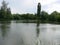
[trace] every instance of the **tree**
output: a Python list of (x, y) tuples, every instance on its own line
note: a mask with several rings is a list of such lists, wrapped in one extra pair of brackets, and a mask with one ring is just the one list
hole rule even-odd
[(7, 8), (7, 16), (6, 14), (7, 19), (11, 19), (12, 17), (10, 8)]
[(7, 10), (7, 14), (10, 15), (11, 15), (11, 11), (9, 7)]
[(7, 11), (7, 7), (8, 3), (5, 3), (7, 2), (3, 0), (2, 3), (1, 9), (2, 7), (4, 11)]
[(57, 14), (58, 15), (60, 14), (56, 11), (52, 12), (49, 16), (49, 21), (54, 22), (58, 21), (57, 20), (56, 16), (57, 18)]
[(8, 9), (8, 3), (5, 3), (7, 2), (3, 0), (2, 3), (2, 5), (0, 11), (0, 17), (3, 19), (7, 19), (11, 17), (11, 11), (9, 7)]
[(41, 5), (42, 4), (38, 3), (37, 10), (37, 15), (39, 18), (41, 10)]
[(48, 19), (48, 13), (44, 11), (43, 12), (42, 10), (41, 15), (40, 17), (42, 18), (40, 18), (42, 22), (46, 22)]

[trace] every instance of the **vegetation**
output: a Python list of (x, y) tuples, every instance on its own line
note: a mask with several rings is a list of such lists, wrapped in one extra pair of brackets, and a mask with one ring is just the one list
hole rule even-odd
[(9, 9), (7, 5), (9, 4), (7, 3), (3, 0), (2, 5), (0, 11), (0, 20), (5, 20), (9, 19), (10, 21), (12, 14), (11, 16), (11, 12), (10, 7)]
[[(38, 3), (37, 8), (37, 14), (28, 14), (30, 13), (24, 14), (11, 14), (11, 10), (8, 6), (8, 2), (7, 4), (6, 1), (3, 0), (2, 5), (0, 8), (0, 20), (24, 20), (29, 21), (30, 20), (35, 20), (32, 22), (39, 22), (40, 21), (41, 23), (60, 23), (60, 13), (56, 11), (55, 11), (50, 14), (46, 13), (48, 12), (42, 11), (41, 10), (41, 5), (42, 4)], [(40, 20), (39, 21), (38, 21), (36, 20)], [(30, 21), (30, 22), (31, 22), (32, 21)]]
[(41, 5), (42, 4), (38, 3), (37, 10), (37, 16), (40, 17), (41, 9)]

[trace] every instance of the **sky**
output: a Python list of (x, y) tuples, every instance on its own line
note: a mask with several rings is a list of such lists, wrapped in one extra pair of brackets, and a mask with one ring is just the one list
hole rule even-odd
[[(49, 14), (53, 12), (53, 11), (57, 11), (60, 12), (60, 0), (4, 0), (9, 3), (9, 5), (8, 5), (11, 9), (12, 13), (17, 13), (21, 14), (26, 13), (33, 13), (33, 14), (37, 13), (37, 5), (39, 1), (41, 4), (41, 12), (42, 10), (48, 12)], [(1, 7), (1, 3), (3, 0), (0, 0), (0, 5)]]

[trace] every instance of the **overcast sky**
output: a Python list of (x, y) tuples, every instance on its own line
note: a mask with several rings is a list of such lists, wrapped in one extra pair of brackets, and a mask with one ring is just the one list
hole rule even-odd
[[(11, 8), (12, 13), (21, 13), (19, 14), (26, 13), (36, 13), (37, 11), (37, 5), (39, 1), (41, 4), (42, 11), (43, 10), (49, 13), (50, 13), (56, 10), (56, 11), (60, 12), (60, 0), (4, 0), (9, 3), (9, 7)], [(0, 7), (1, 5), (2, 0), (0, 0)]]

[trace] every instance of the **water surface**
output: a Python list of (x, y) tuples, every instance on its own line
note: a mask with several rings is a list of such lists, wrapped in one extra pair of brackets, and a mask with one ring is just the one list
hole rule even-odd
[(7, 21), (3, 22), (0, 22), (0, 45), (60, 45), (60, 25), (52, 24), (43, 24), (29, 23), (16, 23), (15, 21), (5, 22)]

